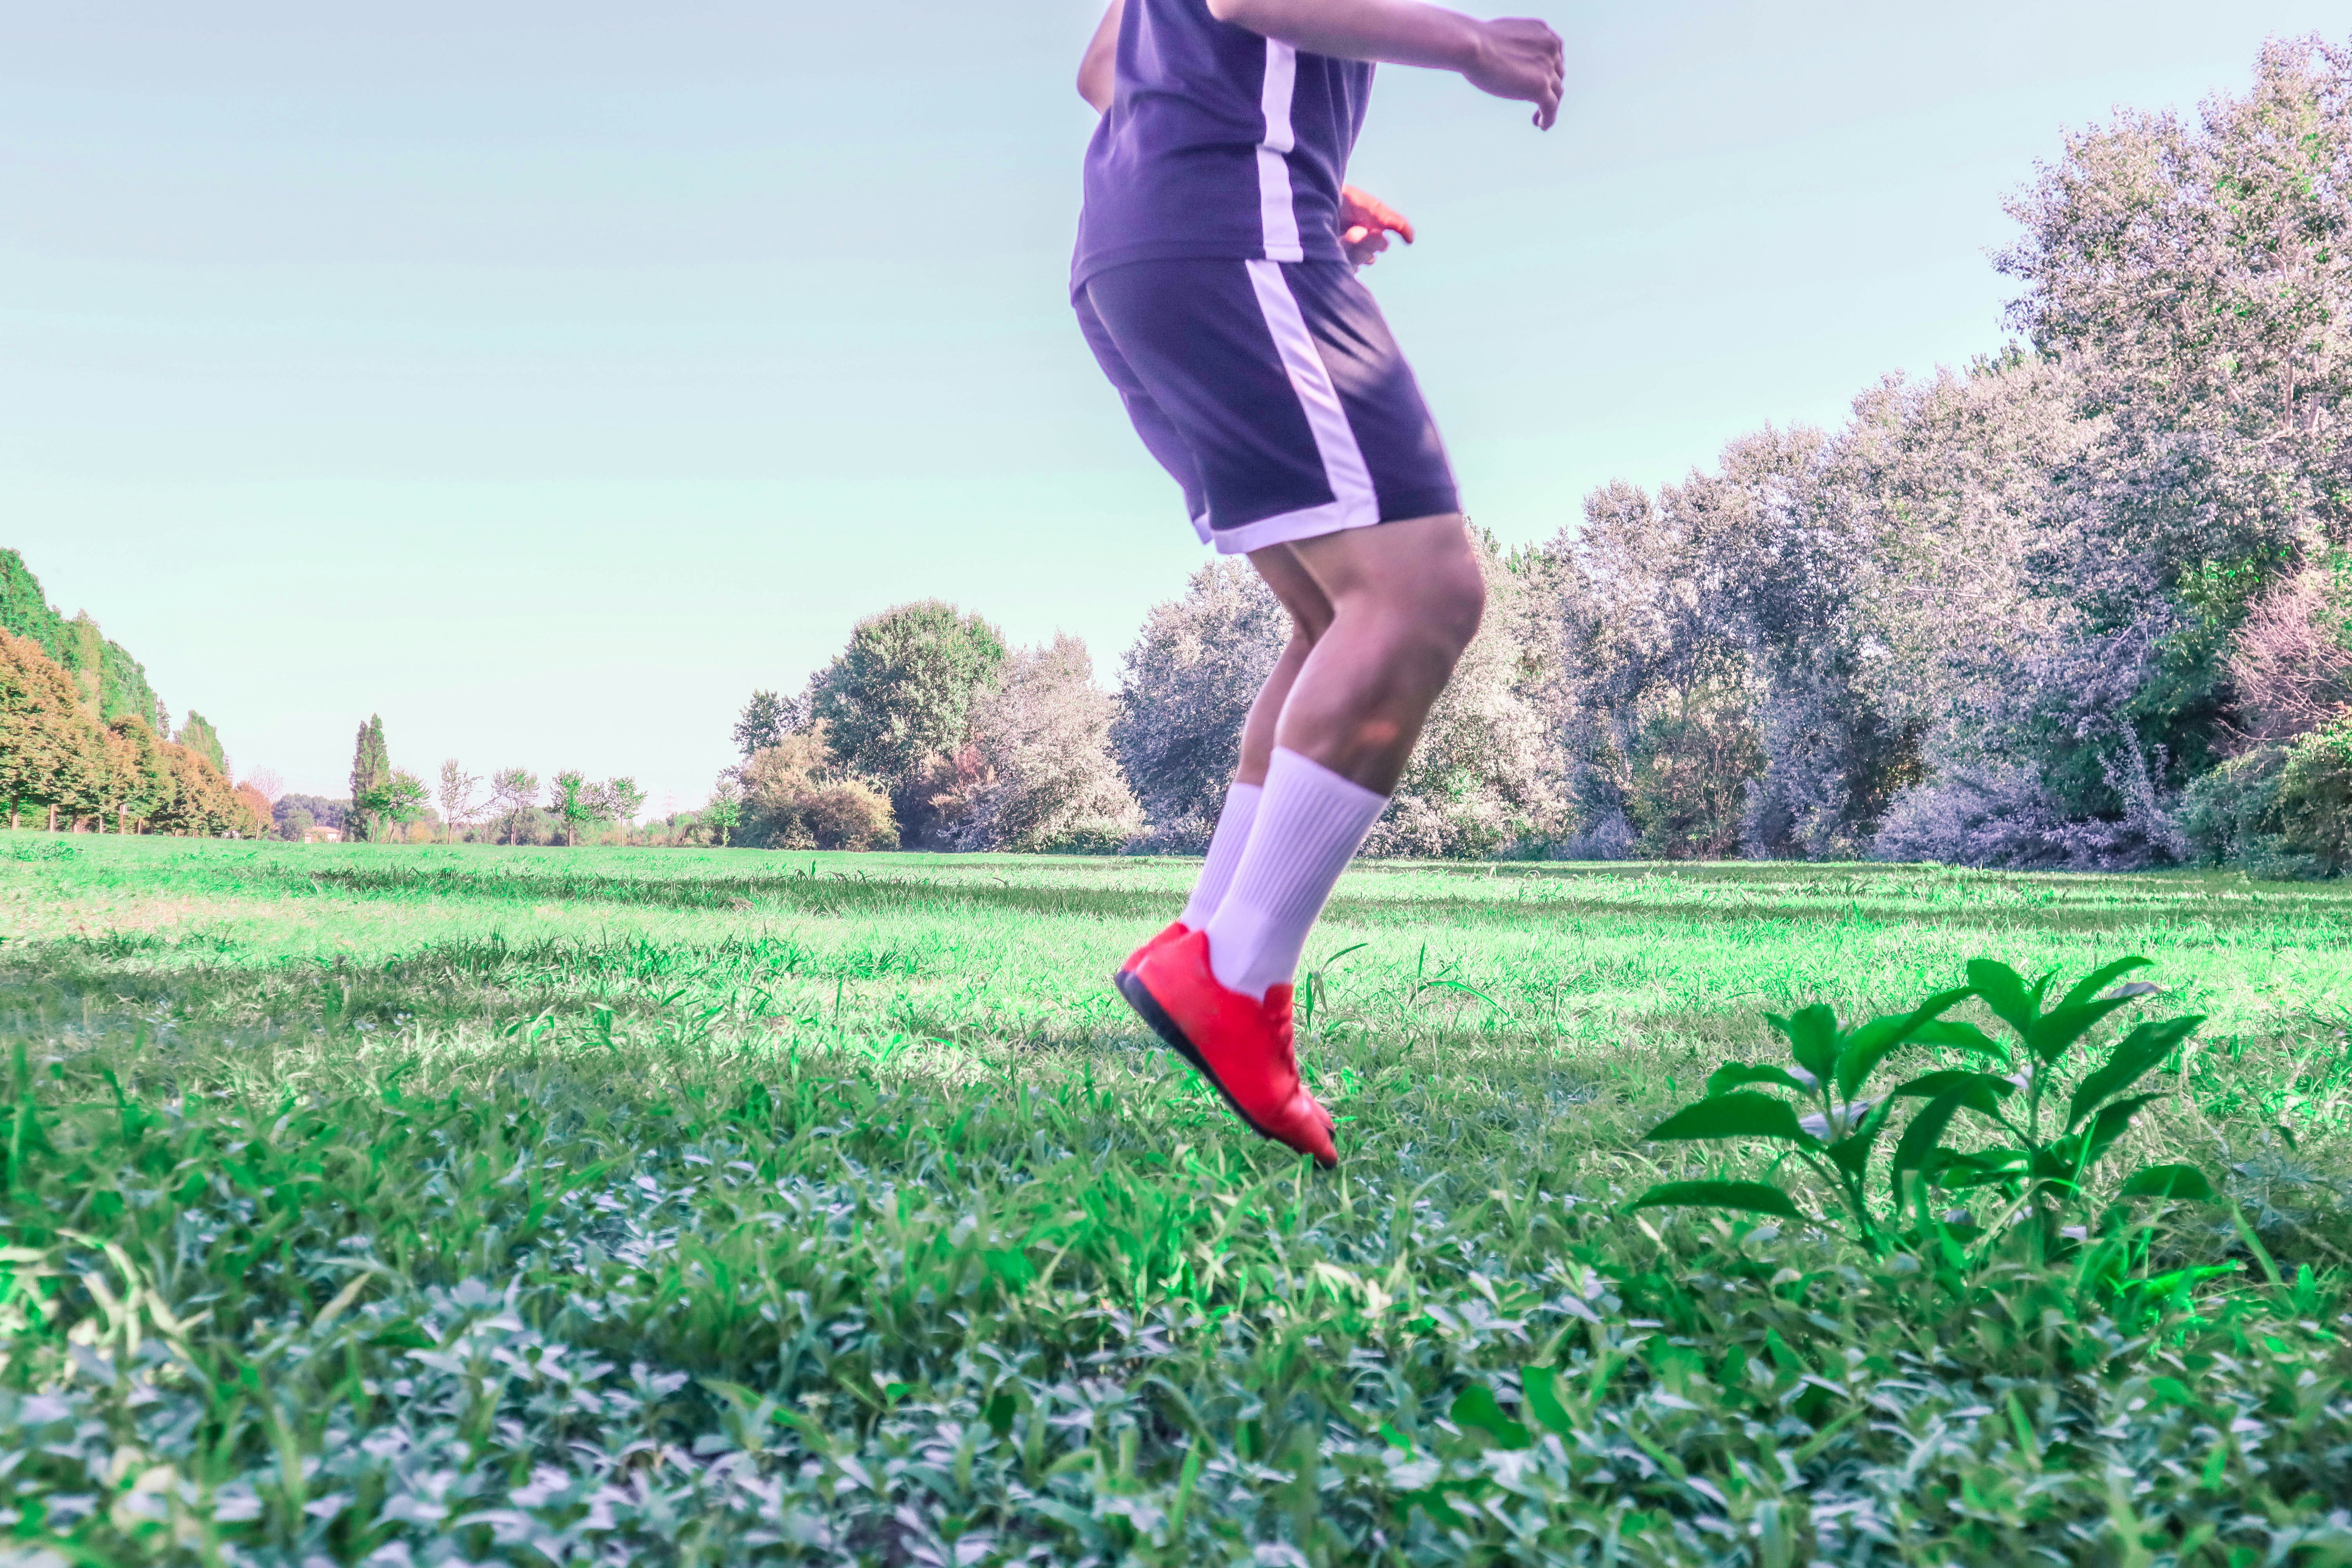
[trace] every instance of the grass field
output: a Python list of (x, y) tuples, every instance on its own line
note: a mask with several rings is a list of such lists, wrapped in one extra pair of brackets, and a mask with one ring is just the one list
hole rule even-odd
[[(2352, 1563), (2352, 1364), (2344, 1348), (2352, 892), (2185, 876), (2096, 879), (1849, 867), (1368, 866), (1349, 875), (1316, 941), (1301, 1061), (1340, 1120), (1342, 1169), (1325, 1176), (1244, 1133), (1116, 1000), (1108, 970), (1181, 903), (1190, 863), (1021, 858), (272, 846), (0, 834), (0, 1002), (12, 1058), (0, 1279), (0, 1527), (17, 1563)], [(2064, 1280), (1986, 1278), (1964, 1298), (1821, 1230), (1625, 1205), (1654, 1180), (1759, 1172), (1749, 1156), (1641, 1139), (1725, 1058), (1776, 1055), (1759, 1014), (1824, 999), (1860, 1015), (1906, 1007), (1979, 954), (2070, 975), (2132, 952), (2153, 958), (2164, 1009), (2210, 1016), (2130, 1136), (2129, 1160), (2196, 1163), (2233, 1200), (2166, 1211), (2156, 1260), (2248, 1264), (2149, 1328), (2069, 1307)]]

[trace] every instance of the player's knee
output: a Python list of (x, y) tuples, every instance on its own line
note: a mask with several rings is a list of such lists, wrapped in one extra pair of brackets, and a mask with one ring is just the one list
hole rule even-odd
[(1480, 626), (1486, 600), (1486, 583), (1475, 561), (1466, 555), (1428, 574), (1418, 583), (1418, 619), (1433, 644), (1442, 648), (1449, 661), (1458, 658), (1475, 637)]

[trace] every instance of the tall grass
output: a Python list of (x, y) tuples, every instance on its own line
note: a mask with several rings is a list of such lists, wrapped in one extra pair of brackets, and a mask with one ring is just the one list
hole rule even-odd
[[(1349, 877), (1315, 943), (1303, 1062), (1341, 1119), (1342, 1169), (1323, 1177), (1248, 1136), (1117, 1004), (1108, 968), (1181, 898), (1186, 863), (950, 857), (280, 847), (0, 835), (6, 1250), (0, 1253), (0, 1519), (26, 1563), (1418, 1563), (2332, 1562), (2352, 1557), (2352, 1424), (2340, 1284), (2352, 895), (2181, 875), (2092, 879), (1875, 868), (1365, 867)], [(2029, 1273), (1975, 1280), (1968, 1300), (1824, 1233), (1626, 1205), (1657, 1181), (1766, 1175), (1765, 1157), (1639, 1141), (1722, 1057), (1773, 1053), (1759, 1015), (1823, 1000), (1866, 1016), (1959, 980), (1969, 956), (2075, 972), (2143, 951), (2170, 1010), (2210, 1018), (2113, 1163), (2193, 1163), (2230, 1196), (2271, 1259), (2131, 1332)], [(2158, 1261), (2253, 1260), (2226, 1211), (2184, 1205), (2159, 1229)]]

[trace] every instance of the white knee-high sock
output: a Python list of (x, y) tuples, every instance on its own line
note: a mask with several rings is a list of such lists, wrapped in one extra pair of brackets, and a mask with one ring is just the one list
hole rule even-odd
[(1249, 837), (1223, 900), (1206, 922), (1211, 964), (1219, 984), (1261, 999), (1272, 986), (1292, 981), (1310, 929), (1349, 861), (1388, 803), (1387, 797), (1355, 784), (1296, 752), (1276, 748)]
[(1205, 855), (1202, 874), (1180, 919), (1191, 930), (1202, 930), (1224, 897), (1249, 837), (1263, 792), (1263, 785), (1236, 782), (1230, 786)]

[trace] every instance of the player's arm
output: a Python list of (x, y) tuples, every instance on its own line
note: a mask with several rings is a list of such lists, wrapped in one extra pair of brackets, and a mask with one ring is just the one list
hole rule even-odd
[(1556, 120), (1564, 80), (1564, 51), (1558, 35), (1539, 19), (1509, 19), (1484, 22), (1416, 0), (1207, 0), (1213, 16), (1308, 52), (1340, 58), (1453, 70), (1491, 95), (1536, 104), (1535, 124), (1547, 130)]
[(1099, 113), (1107, 112), (1112, 101), (1115, 87), (1116, 55), (1124, 0), (1111, 1), (1082, 58), (1077, 76), (1077, 91)]

